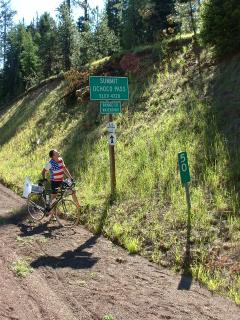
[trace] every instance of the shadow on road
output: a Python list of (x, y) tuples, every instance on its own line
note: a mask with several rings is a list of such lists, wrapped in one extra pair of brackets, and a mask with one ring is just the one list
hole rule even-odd
[(191, 238), (190, 240), (191, 234), (191, 212), (192, 211), (188, 210), (187, 233), (186, 241), (186, 245), (185, 256), (183, 262), (183, 271), (180, 282), (179, 282), (178, 286), (178, 290), (190, 290), (192, 283), (193, 280), (191, 268)]
[(0, 227), (6, 225), (10, 224), (14, 224), (16, 225), (20, 223), (26, 219), (28, 215), (27, 206), (25, 205), (16, 211), (7, 213), (3, 216), (0, 217)]
[[(100, 237), (106, 221), (108, 210), (111, 205), (111, 197), (109, 196), (106, 200), (102, 209), (102, 213), (98, 222), (95, 230), (96, 234), (92, 236), (84, 243), (75, 249), (66, 251), (59, 256), (53, 256), (45, 255), (39, 257), (30, 264), (34, 268), (46, 267), (57, 268), (64, 268), (69, 267), (75, 269), (84, 269), (91, 268), (99, 261), (100, 257), (92, 257), (93, 253), (86, 250), (86, 249), (90, 249), (96, 244), (99, 237)], [(21, 233), (20, 236), (31, 236), (35, 235), (40, 234), (48, 238), (53, 238), (60, 235), (66, 235), (66, 234), (70, 229), (59, 228), (58, 226), (49, 226), (46, 224), (41, 224), (37, 226), (33, 227), (29, 225), (23, 223), (19, 224)], [(61, 230), (59, 235), (59, 231), (55, 232), (57, 230)]]
[(52, 256), (44, 255), (46, 256), (41, 256), (31, 263), (31, 267), (35, 268), (46, 267), (50, 267), (54, 269), (59, 268), (64, 268), (69, 267), (75, 269), (85, 269), (90, 268), (98, 262), (100, 258), (96, 257), (92, 257), (92, 253), (85, 250), (92, 248), (96, 243), (100, 235), (95, 235), (90, 237), (87, 241), (74, 250), (69, 250), (63, 253), (59, 256)]
[(22, 223), (17, 225), (19, 226), (21, 233), (18, 235), (22, 237), (27, 237), (36, 235), (40, 235), (40, 234), (47, 238), (54, 238), (55, 236), (54, 231), (62, 229), (62, 227), (58, 225), (50, 226), (46, 223), (40, 223), (39, 225), (35, 226), (34, 226), (30, 224)]

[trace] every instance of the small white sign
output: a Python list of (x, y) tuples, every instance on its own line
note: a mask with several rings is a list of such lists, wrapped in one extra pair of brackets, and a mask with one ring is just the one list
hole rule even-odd
[(111, 133), (115, 133), (117, 128), (117, 127), (116, 123), (112, 122), (109, 122), (107, 125), (108, 132)]
[(110, 145), (114, 146), (116, 143), (116, 134), (114, 133), (110, 133), (109, 136), (109, 140), (108, 138), (109, 142), (109, 146)]

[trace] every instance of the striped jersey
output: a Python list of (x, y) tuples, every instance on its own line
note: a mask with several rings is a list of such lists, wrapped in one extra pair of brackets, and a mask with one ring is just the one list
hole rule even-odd
[(63, 159), (59, 157), (57, 161), (51, 159), (46, 163), (45, 170), (49, 171), (50, 173), (50, 179), (51, 181), (62, 182), (64, 178), (64, 171), (65, 165)]

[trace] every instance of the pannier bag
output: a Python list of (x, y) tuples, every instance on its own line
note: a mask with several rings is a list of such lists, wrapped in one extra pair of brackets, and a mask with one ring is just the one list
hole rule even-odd
[(29, 177), (26, 177), (25, 180), (24, 184), (23, 193), (22, 197), (24, 198), (28, 198), (28, 196), (31, 192), (31, 189), (32, 185)]

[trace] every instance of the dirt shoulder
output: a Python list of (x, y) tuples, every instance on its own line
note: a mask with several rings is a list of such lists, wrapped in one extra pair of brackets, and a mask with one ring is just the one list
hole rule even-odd
[[(169, 271), (159, 267), (138, 256), (130, 256), (123, 250), (101, 236), (94, 235), (81, 227), (77, 227), (73, 230), (66, 230), (53, 225), (31, 225), (26, 219), (22, 220), (20, 214), (18, 220), (7, 219), (12, 215), (12, 211), (20, 208), (25, 203), (22, 199), (0, 184), (0, 216), (4, 218), (5, 224), (1, 224), (0, 261), (0, 319), (17, 319), (21, 320), (34, 319), (54, 320), (89, 319), (102, 319), (107, 315), (112, 315), (114, 320), (154, 320), (169, 319), (202, 320), (208, 319), (223, 320), (239, 320), (240, 309), (227, 299), (212, 294), (190, 278), (185, 278), (180, 275), (176, 276)], [(17, 277), (11, 270), (12, 263), (22, 258), (29, 262), (34, 271), (24, 278)]]

